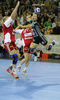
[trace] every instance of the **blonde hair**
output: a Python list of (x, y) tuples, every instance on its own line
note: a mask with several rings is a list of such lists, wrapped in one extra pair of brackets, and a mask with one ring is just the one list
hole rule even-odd
[(8, 16), (4, 16), (3, 19), (3, 23), (4, 23), (6, 19)]

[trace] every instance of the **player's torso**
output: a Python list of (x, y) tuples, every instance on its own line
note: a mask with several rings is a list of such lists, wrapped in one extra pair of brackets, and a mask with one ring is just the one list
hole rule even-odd
[(29, 43), (33, 41), (33, 32), (30, 28), (30, 30), (24, 30), (21, 35), (22, 35), (22, 39), (23, 38), (25, 43)]
[(37, 21), (32, 23), (34, 25), (33, 28), (34, 31), (33, 35), (34, 39), (36, 37), (40, 37), (44, 34), (42, 34), (38, 24), (37, 25)]
[(14, 34), (12, 25), (11, 25), (7, 28), (4, 24), (3, 26), (4, 38), (5, 40), (5, 36), (8, 32), (10, 35), (11, 42), (15, 42), (15, 34)]

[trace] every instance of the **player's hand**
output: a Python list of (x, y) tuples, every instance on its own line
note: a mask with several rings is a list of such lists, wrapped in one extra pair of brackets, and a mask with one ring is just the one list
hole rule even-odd
[(31, 15), (28, 15), (28, 18), (31, 18)]
[(20, 5), (20, 1), (18, 1), (17, 3), (18, 7)]
[(19, 23), (19, 27), (22, 27), (21, 23), (20, 25)]

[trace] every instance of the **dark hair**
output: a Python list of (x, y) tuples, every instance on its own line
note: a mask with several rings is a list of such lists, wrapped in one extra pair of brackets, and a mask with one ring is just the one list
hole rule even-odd
[(23, 25), (28, 25), (30, 23), (28, 22), (27, 22)]

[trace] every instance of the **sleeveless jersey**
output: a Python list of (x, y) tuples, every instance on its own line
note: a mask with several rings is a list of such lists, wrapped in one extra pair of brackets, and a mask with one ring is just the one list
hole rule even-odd
[(27, 29), (23, 30), (21, 34), (25, 44), (26, 45), (30, 44), (33, 40), (33, 30), (32, 29), (26, 30)]
[[(11, 25), (8, 27), (5, 26), (5, 24), (3, 24), (3, 28), (4, 38), (4, 43), (9, 42), (15, 42), (15, 34), (14, 34), (12, 25)], [(7, 35), (8, 33), (9, 35), (8, 36), (10, 37), (7, 37)], [(9, 40), (9, 38), (10, 38), (10, 39)]]

